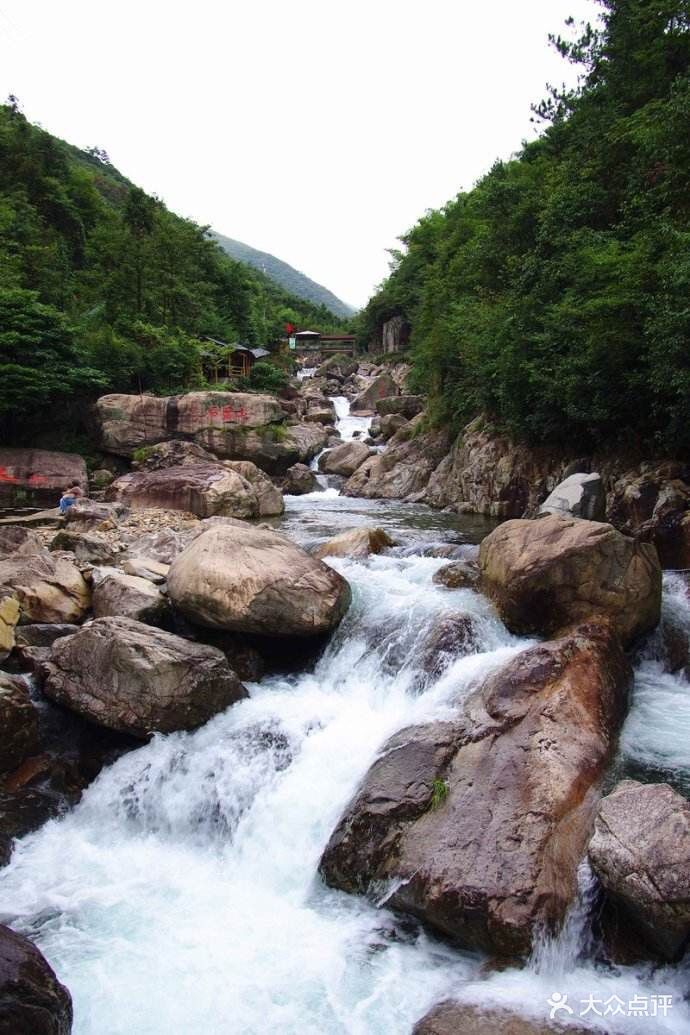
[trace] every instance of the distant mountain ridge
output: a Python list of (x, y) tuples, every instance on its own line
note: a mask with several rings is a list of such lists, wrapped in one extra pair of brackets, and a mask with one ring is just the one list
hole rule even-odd
[(273, 255), (262, 251), (211, 230), (211, 235), (215, 238), (220, 246), (231, 258), (249, 265), (265, 273), (267, 277), (292, 294), (318, 305), (323, 305), (338, 317), (347, 318), (353, 316), (356, 310), (333, 294), (330, 290), (312, 280), (307, 276)]

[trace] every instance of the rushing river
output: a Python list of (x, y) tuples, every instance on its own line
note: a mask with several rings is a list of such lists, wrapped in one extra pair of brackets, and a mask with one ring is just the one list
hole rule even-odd
[[(360, 522), (382, 524), (399, 542), (391, 552), (362, 562), (333, 560), (353, 588), (353, 607), (312, 671), (248, 685), (252, 696), (193, 733), (159, 736), (104, 770), (71, 813), (21, 840), (0, 879), (0, 911), (4, 919), (34, 938), (74, 996), (76, 1035), (408, 1035), (414, 1023), (436, 999), (452, 995), (477, 1003), (506, 1004), (529, 1015), (548, 1016), (547, 999), (556, 991), (579, 1000), (673, 995), (668, 1017), (586, 1018), (607, 1032), (689, 1032), (690, 1016), (682, 997), (688, 980), (681, 968), (607, 967), (595, 963), (589, 936), (592, 879), (585, 865), (581, 869), (581, 894), (559, 939), (540, 945), (526, 968), (495, 971), (477, 954), (463, 953), (374, 903), (325, 888), (316, 875), (319, 856), (341, 812), (386, 737), (407, 724), (448, 716), (479, 679), (529, 644), (507, 633), (484, 598), (470, 590), (448, 591), (431, 583), (449, 547), (467, 553), (488, 529), (486, 523), (405, 504), (346, 499), (332, 485), (322, 492), (288, 500), (283, 525), (292, 537), (308, 545)], [(690, 754), (690, 687), (683, 677), (664, 675), (653, 648), (640, 664), (632, 709), (623, 734), (619, 767), (684, 782)], [(435, 618), (451, 610), (471, 613), (481, 630), (482, 652), (454, 662), (435, 683), (419, 667), (421, 640)], [(688, 622), (690, 610), (676, 576), (668, 582), (666, 605)], [(348, 438), (368, 425), (337, 401), (341, 429)]]

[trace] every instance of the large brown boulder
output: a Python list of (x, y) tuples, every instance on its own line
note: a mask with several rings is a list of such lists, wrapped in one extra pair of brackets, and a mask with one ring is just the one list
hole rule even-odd
[(24, 448), (0, 448), (0, 502), (6, 505), (19, 499), (31, 505), (55, 505), (66, 488), (76, 483), (85, 489), (88, 483), (87, 471), (84, 459), (78, 455), (47, 450)]
[(282, 536), (272, 532), (235, 522), (208, 527), (173, 561), (168, 578), (168, 591), (173, 604), (194, 623), (214, 628), (279, 637), (291, 636), (308, 637), (328, 633), (339, 623), (350, 603), (350, 590), (346, 581), (336, 572)]
[(116, 552), (111, 543), (101, 535), (76, 532), (71, 529), (62, 529), (52, 540), (49, 547), (51, 551), (64, 551), (73, 553), (78, 563), (85, 564), (112, 564), (116, 558)]
[(415, 395), (393, 395), (395, 396), (381, 398), (376, 403), (376, 411), (380, 416), (399, 415), (409, 420), (423, 412), (425, 400), (423, 396)]
[(200, 517), (222, 515), (240, 518), (254, 518), (270, 514), (280, 514), (283, 509), (282, 496), (265, 475), (252, 464), (240, 464), (240, 470), (233, 470), (225, 464), (205, 463), (131, 472), (117, 479), (106, 491), (107, 500), (121, 500), (134, 509), (155, 507), (185, 511)]
[(0, 924), (0, 1035), (70, 1035), (73, 1015), (71, 996), (67, 990), (59, 981), (41, 952), (25, 937)]
[(94, 617), (98, 618), (116, 616), (129, 618), (152, 625), (157, 625), (167, 619), (170, 608), (167, 600), (153, 583), (145, 578), (124, 573), (116, 569), (95, 569), (93, 576), (93, 589), (92, 606)]
[(687, 464), (665, 463), (640, 473), (634, 470), (621, 475), (614, 484), (609, 507), (610, 521), (625, 533), (655, 544), (663, 567), (675, 569), (690, 567), (690, 468)]
[(444, 430), (425, 433), (421, 433), (419, 416), (397, 431), (389, 441), (387, 449), (370, 457), (362, 464), (348, 480), (342, 490), (343, 495), (357, 497), (396, 499), (419, 498), (425, 489), (431, 475), (441, 460), (446, 455), (448, 447), (448, 434)]
[(417, 917), (466, 946), (504, 955), (530, 952), (534, 930), (559, 925), (577, 889), (576, 871), (586, 848), (597, 798), (597, 784), (610, 760), (624, 711), (631, 670), (609, 625), (595, 621), (521, 653), (491, 677), (467, 701), (459, 719), (404, 729), (386, 744), (341, 819), (323, 854), (319, 869), (328, 885), (352, 892), (389, 887), (387, 904)]
[(555, 1021), (542, 1021), (522, 1016), (512, 1011), (500, 1007), (490, 1006), (481, 1006), (449, 1000), (436, 1005), (415, 1025), (412, 1035), (586, 1035), (587, 1029), (570, 1025), (564, 1026)]
[(90, 591), (79, 569), (69, 555), (45, 550), (40, 554), (0, 559), (0, 595), (14, 596), (19, 604), (21, 622), (73, 623), (81, 621), (90, 605)]
[(369, 448), (362, 443), (354, 440), (343, 443), (330, 450), (319, 458), (318, 465), (320, 470), (325, 473), (349, 477), (367, 460), (370, 454)]
[(321, 490), (321, 486), (318, 481), (316, 474), (305, 464), (298, 463), (289, 468), (286, 473), (283, 482), (283, 490), (286, 495), (302, 495)]
[(38, 748), (38, 714), (30, 698), (26, 683), (21, 679), (0, 671), (0, 771), (8, 771), (17, 767), (27, 756)]
[(690, 940), (690, 803), (667, 784), (642, 784), (634, 780), (625, 780), (601, 801), (589, 850), (590, 861), (607, 893), (624, 920), (653, 951), (670, 960), (679, 958)]
[(130, 458), (135, 450), (173, 438), (189, 439), (209, 448), (212, 438), (220, 441), (224, 431), (239, 428), (255, 429), (284, 419), (278, 399), (267, 395), (206, 391), (168, 397), (117, 394), (102, 396), (97, 403), (97, 415), (100, 425), (104, 448), (108, 451)]
[(0, 526), (0, 557), (37, 554), (43, 551), (43, 545), (38, 535), (30, 529), (14, 525)]
[(263, 470), (273, 474), (282, 473), (294, 463), (308, 461), (325, 446), (326, 433), (320, 424), (286, 425), (281, 402), (273, 396), (222, 392), (195, 392), (168, 398), (150, 396), (110, 395), (97, 400), (97, 413), (103, 446), (107, 451), (127, 457), (136, 456), (145, 462), (148, 448), (158, 448), (162, 442), (177, 439), (189, 441), (222, 459), (251, 461)]
[(515, 633), (551, 635), (572, 622), (602, 615), (610, 619), (624, 643), (629, 643), (659, 624), (661, 597), (661, 570), (655, 548), (624, 536), (608, 524), (550, 515), (534, 521), (517, 519), (503, 523), (483, 540), (480, 549), (480, 564), (483, 590), (493, 599), (505, 624)]
[(380, 553), (387, 548), (393, 546), (394, 542), (383, 529), (376, 527), (360, 527), (347, 530), (337, 535), (312, 551), (313, 556), (321, 559), (328, 556), (347, 557), (362, 559), (374, 554)]
[(372, 379), (370, 384), (351, 401), (351, 413), (375, 413), (377, 402), (381, 399), (399, 395), (398, 385), (389, 373), (383, 372)]
[(49, 662), (44, 665), (44, 691), (47, 696), (97, 724), (145, 739), (153, 733), (193, 729), (248, 694), (229, 666), (222, 652), (124, 617), (106, 617), (90, 622), (73, 635), (55, 641)]

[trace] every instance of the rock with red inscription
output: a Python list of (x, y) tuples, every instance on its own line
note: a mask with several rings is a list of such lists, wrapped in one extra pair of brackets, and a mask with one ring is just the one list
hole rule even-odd
[(221, 459), (250, 461), (271, 474), (282, 474), (295, 463), (308, 461), (322, 449), (328, 437), (319, 423), (287, 425), (281, 401), (273, 396), (222, 392), (192, 392), (184, 395), (165, 398), (149, 396), (107, 395), (98, 400), (97, 411), (103, 448), (110, 452), (146, 462), (148, 449), (166, 441), (180, 439), (201, 447)]
[(82, 456), (49, 450), (22, 448), (0, 448), (0, 504), (5, 505), (19, 501), (28, 505), (55, 505), (66, 488), (78, 483), (84, 490), (88, 484), (86, 465)]

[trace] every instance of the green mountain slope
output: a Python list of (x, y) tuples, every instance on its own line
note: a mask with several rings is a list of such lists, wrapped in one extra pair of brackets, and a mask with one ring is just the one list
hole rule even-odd
[(587, 451), (616, 440), (673, 455), (690, 454), (690, 133), (690, 9), (686, 0), (600, 0), (601, 27), (586, 27), (578, 40), (553, 40), (562, 55), (582, 68), (579, 88), (567, 93), (554, 92), (536, 110), (548, 127), (539, 139), (524, 145), (516, 159), (496, 163), (472, 190), (459, 195), (439, 211), (430, 211), (402, 238), (403, 248), (393, 254), (392, 273), (358, 318), (362, 340), (380, 344), (382, 322), (400, 313), (411, 325), (417, 389), (429, 391), (437, 420), (460, 427), (481, 412), (518, 437), (537, 443), (567, 443)]
[(283, 289), (296, 296), (317, 305), (323, 305), (335, 315), (346, 319), (355, 313), (355, 309), (340, 299), (325, 287), (317, 283), (285, 262), (272, 255), (213, 231), (212, 235), (218, 242), (221, 247), (231, 258), (249, 265), (262, 272)]
[(230, 258), (202, 227), (169, 211), (163, 202), (132, 184), (110, 164), (106, 154), (81, 151), (28, 122), (14, 102), (0, 108), (0, 442), (26, 445), (47, 434), (52, 445), (61, 433), (82, 431), (91, 400), (100, 392), (150, 392), (167, 394), (205, 385), (206, 337), (269, 346), (281, 336), (286, 323), (313, 325), (324, 331), (344, 326), (330, 310), (291, 294), (250, 266)]

